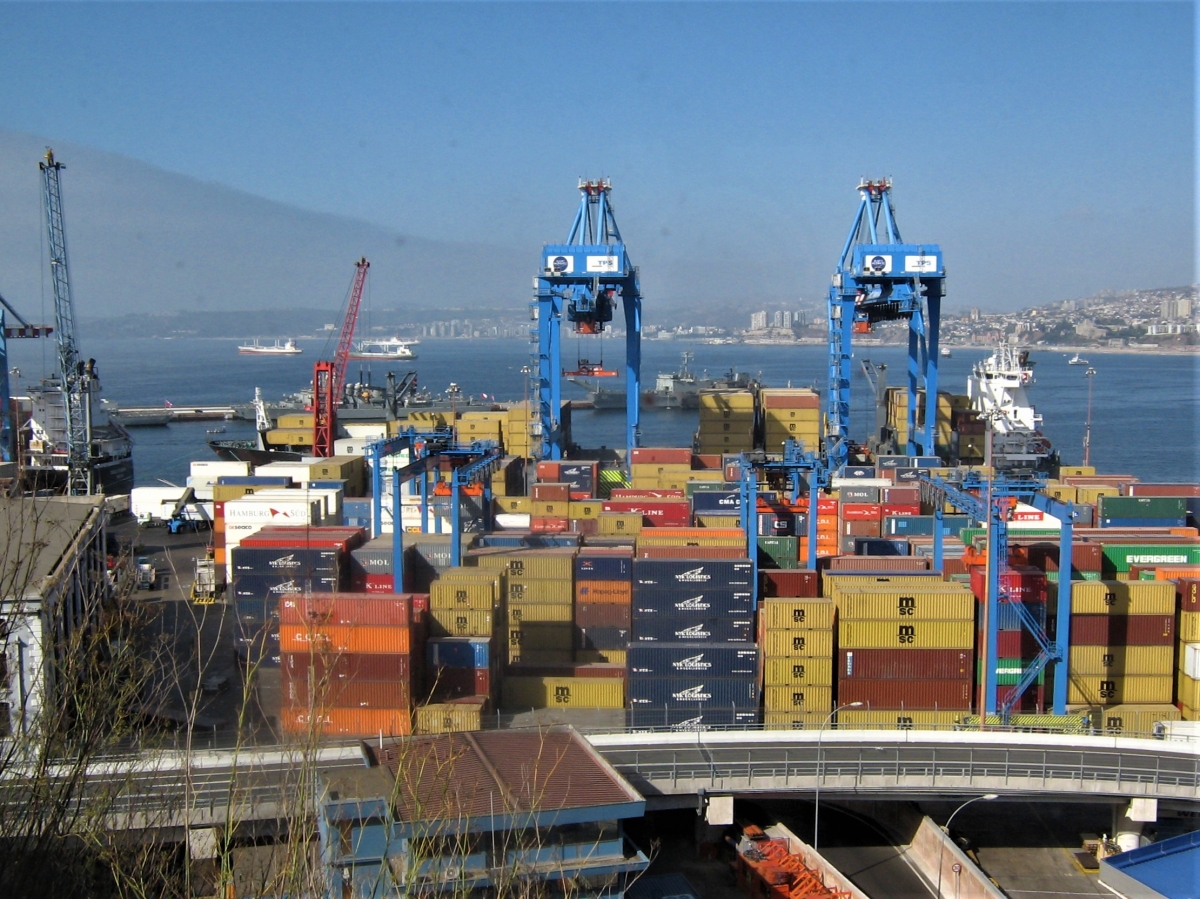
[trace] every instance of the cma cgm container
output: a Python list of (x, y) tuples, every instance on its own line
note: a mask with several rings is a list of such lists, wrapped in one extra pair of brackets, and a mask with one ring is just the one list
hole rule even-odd
[(700, 586), (715, 586), (750, 589), (753, 585), (754, 565), (749, 559), (734, 560), (684, 559), (639, 559), (634, 561), (634, 582), (636, 586), (661, 588), (672, 587), (686, 588)]
[(635, 643), (630, 646), (627, 657), (627, 669), (629, 676), (676, 677), (696, 676), (725, 678), (732, 677), (756, 677), (759, 669), (759, 653), (756, 647), (742, 643)]

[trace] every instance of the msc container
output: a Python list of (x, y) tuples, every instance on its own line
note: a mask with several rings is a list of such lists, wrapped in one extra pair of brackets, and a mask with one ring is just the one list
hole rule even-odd
[(415, 734), (430, 735), (481, 730), (482, 716), (486, 706), (484, 702), (458, 702), (432, 703), (417, 708), (413, 721)]
[(762, 570), (760, 574), (760, 595), (764, 597), (776, 597), (809, 598), (818, 596), (819, 584), (817, 572), (809, 570)]
[(764, 635), (761, 646), (764, 656), (771, 657), (804, 658), (831, 658), (833, 649), (833, 629), (818, 629), (814, 630), (768, 630)]
[(662, 617), (687, 618), (693, 616), (703, 618), (731, 616), (752, 616), (754, 611), (753, 593), (749, 590), (739, 590), (714, 587), (700, 587), (693, 589), (650, 589), (636, 587), (633, 593), (633, 617), (638, 620)]
[(574, 623), (581, 627), (614, 627), (627, 629), (631, 628), (631, 607), (627, 605), (614, 603), (577, 603), (574, 608)]
[(942, 587), (908, 591), (874, 590), (858, 592), (842, 591), (836, 602), (840, 621), (860, 619), (901, 620), (907, 621), (954, 620), (975, 620), (976, 599), (969, 591), (947, 584)]
[(563, 650), (573, 648), (575, 627), (572, 623), (554, 622), (534, 622), (526, 621), (519, 624), (510, 624), (505, 630), (507, 644), (511, 647), (519, 647), (525, 650)]
[(834, 619), (834, 605), (832, 600), (827, 598), (802, 599), (798, 598), (773, 598), (762, 601), (759, 611), (761, 626), (766, 631), (775, 630), (821, 628), (832, 628)]
[(704, 643), (696, 644), (674, 643), (632, 643), (626, 655), (628, 675), (664, 677), (706, 676), (719, 677), (757, 677), (759, 666), (759, 652), (756, 647), (742, 643)]
[(968, 677), (949, 680), (919, 678), (911, 679), (894, 679), (838, 678), (838, 703), (845, 704), (858, 701), (869, 707), (971, 711), (974, 677)]
[(494, 628), (493, 613), (489, 611), (450, 609), (430, 609), (430, 635), (436, 637), (460, 636), (465, 637), (490, 637)]
[[(894, 649), (840, 649), (838, 655), (837, 677), (839, 681), (860, 678), (875, 680), (884, 679), (915, 679), (920, 678), (951, 679), (971, 677), (974, 652), (968, 649), (898, 650)], [(1029, 642), (1035, 646), (1031, 636)]]
[(962, 711), (944, 710), (929, 710), (909, 709), (905, 707), (891, 710), (883, 709), (860, 710), (856, 709), (843, 710), (838, 713), (837, 728), (847, 730), (875, 729), (890, 730), (905, 730), (920, 728), (950, 729), (959, 722), (963, 715)]
[(838, 626), (839, 644), (844, 649), (969, 649), (974, 647), (974, 619), (961, 621), (924, 621), (902, 622), (879, 620), (856, 620), (840, 621)]
[(507, 583), (506, 593), (509, 603), (527, 603), (566, 604), (569, 608), (574, 595), (574, 587), (570, 578), (553, 580), (549, 579), (535, 579)]
[(298, 625), (309, 624), (363, 625), (380, 626), (408, 626), (411, 622), (412, 597), (407, 594), (372, 594), (364, 593), (352, 594), (343, 593), (327, 596), (290, 596), (282, 598), (279, 603), (281, 622)]
[(315, 626), (301, 626), (280, 624), (280, 652), (358, 653), (407, 654), (411, 647), (410, 629), (406, 627), (358, 626), (327, 625)]
[(575, 550), (571, 548), (554, 548), (556, 549), (530, 550), (492, 554), (481, 554), (473, 557), (479, 567), (506, 568), (509, 582), (546, 579), (570, 581), (573, 575)]
[(758, 683), (754, 678), (682, 677), (631, 676), (626, 681), (630, 705), (635, 708), (639, 706), (695, 707), (758, 708)]
[(1131, 616), (1072, 614), (1070, 621), (1070, 642), (1072, 646), (1101, 646), (1116, 647), (1134, 645), (1142, 646), (1173, 645), (1175, 640), (1175, 619), (1173, 615), (1141, 615)]
[(740, 618), (679, 618), (666, 616), (646, 619), (635, 619), (633, 629), (633, 640), (644, 642), (680, 641), (685, 642), (754, 642), (754, 623), (752, 617)]
[(430, 608), (435, 610), (491, 611), (496, 605), (495, 587), (491, 584), (437, 580), (430, 585)]
[(510, 602), (507, 607), (507, 622), (511, 625), (519, 625), (525, 622), (572, 622), (574, 618), (572, 605), (568, 603), (538, 603)]
[(739, 560), (712, 560), (700, 558), (688, 560), (638, 559), (634, 561), (634, 583), (646, 587), (672, 587), (689, 588), (699, 586), (739, 587), (748, 588), (753, 585), (753, 564), (749, 559)]
[(832, 708), (832, 695), (833, 691), (831, 686), (803, 685), (786, 686), (778, 685), (766, 685), (763, 690), (763, 701), (764, 711), (768, 713), (785, 711), (804, 712), (829, 712)]
[(1070, 649), (1068, 662), (1071, 675), (1162, 675), (1171, 673), (1175, 666), (1174, 649), (1171, 645), (1110, 647), (1102, 646), (1074, 645)]
[(295, 680), (304, 680), (316, 683), (346, 680), (382, 681), (409, 681), (413, 668), (410, 654), (365, 654), (351, 653), (325, 654), (305, 651), (282, 653), (281, 666), (285, 677)]
[(1106, 581), (1072, 581), (1071, 590), (1071, 609), (1073, 614), (1148, 615), (1158, 615), (1173, 614), (1176, 609), (1176, 590), (1172, 583), (1165, 581)]
[(329, 736), (352, 737), (404, 736), (412, 733), (412, 713), (407, 709), (366, 709), (328, 708), (315, 711), (308, 708), (298, 708), (287, 706), (280, 710), (280, 724), (283, 731), (290, 734), (309, 734)]
[(512, 710), (521, 709), (559, 708), (614, 709), (624, 707), (624, 680), (612, 678), (560, 677), (521, 677), (507, 676), (502, 683), (502, 707)]
[(1164, 703), (1151, 704), (1125, 704), (1114, 706), (1087, 709), (1093, 728), (1100, 730), (1107, 735), (1113, 735), (1150, 736), (1155, 734), (1155, 724), (1164, 721), (1180, 721), (1180, 710), (1173, 705)]
[(764, 676), (763, 681), (765, 686), (831, 686), (833, 682), (833, 659), (797, 659), (789, 658), (767, 657), (763, 663)]
[(1124, 677), (1103, 675), (1097, 676), (1072, 675), (1068, 685), (1068, 703), (1105, 706), (1129, 703), (1168, 703), (1172, 701), (1174, 689), (1174, 679), (1170, 674), (1158, 676), (1128, 676)]

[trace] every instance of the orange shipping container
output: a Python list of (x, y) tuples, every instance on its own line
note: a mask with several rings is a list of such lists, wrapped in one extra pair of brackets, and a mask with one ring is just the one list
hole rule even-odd
[(312, 650), (323, 652), (342, 652), (372, 654), (405, 654), (410, 652), (411, 639), (409, 627), (359, 626), (330, 626), (312, 627), (280, 624), (280, 644), (282, 652), (300, 652)]
[(575, 588), (575, 598), (578, 603), (614, 603), (627, 604), (631, 602), (632, 594), (632, 582), (627, 580), (620, 580), (608, 581), (604, 580), (586, 581), (576, 581)]
[(327, 708), (314, 712), (310, 709), (285, 706), (280, 711), (280, 723), (284, 733), (299, 734), (309, 733), (310, 729), (326, 736), (378, 737), (381, 732), (384, 736), (404, 736), (412, 733), (411, 712), (406, 709), (371, 709)]

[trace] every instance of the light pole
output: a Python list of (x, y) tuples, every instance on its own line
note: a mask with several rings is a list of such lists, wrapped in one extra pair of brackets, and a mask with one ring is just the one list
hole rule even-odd
[(1083, 447), (1084, 451), (1083, 462), (1084, 466), (1090, 466), (1090, 444), (1092, 413), (1093, 378), (1097, 372), (1093, 367), (1088, 367), (1084, 374), (1087, 381), (1088, 390), (1087, 413), (1084, 441)]
[(823, 767), (822, 744), (823, 733), (826, 727), (837, 713), (843, 709), (860, 707), (865, 704), (859, 700), (836, 707), (826, 716), (818, 732), (817, 749), (817, 772), (814, 797), (814, 831), (813, 846), (814, 850), (819, 850), (819, 797)]
[[(999, 798), (998, 794), (993, 793), (990, 793), (975, 797), (964, 802), (955, 809), (941, 828), (945, 833), (948, 840), (949, 838), (949, 827), (953, 819), (962, 809), (971, 804), (978, 801), (990, 801)], [(939, 847), (939, 857), (937, 891), (937, 896), (941, 899), (942, 868), (945, 840), (942, 840)]]

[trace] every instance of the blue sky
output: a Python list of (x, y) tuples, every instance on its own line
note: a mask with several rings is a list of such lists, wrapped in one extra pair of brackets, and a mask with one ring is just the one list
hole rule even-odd
[(1195, 10), (1189, 3), (353, 4), (62, 4), (0, 5), (6, 50), (0, 61), (0, 128), (85, 144), (300, 207), (355, 217), (421, 237), (499, 244), (534, 260), (541, 243), (564, 238), (577, 202), (576, 177), (612, 177), (618, 221), (645, 282), (663, 293), (696, 295), (699, 302), (787, 293), (813, 301), (822, 296), (854, 211), (858, 177), (893, 176), (901, 230), (907, 239), (940, 242), (946, 252), (951, 305), (1013, 307), (1102, 290), (1173, 285), (1194, 281)]

